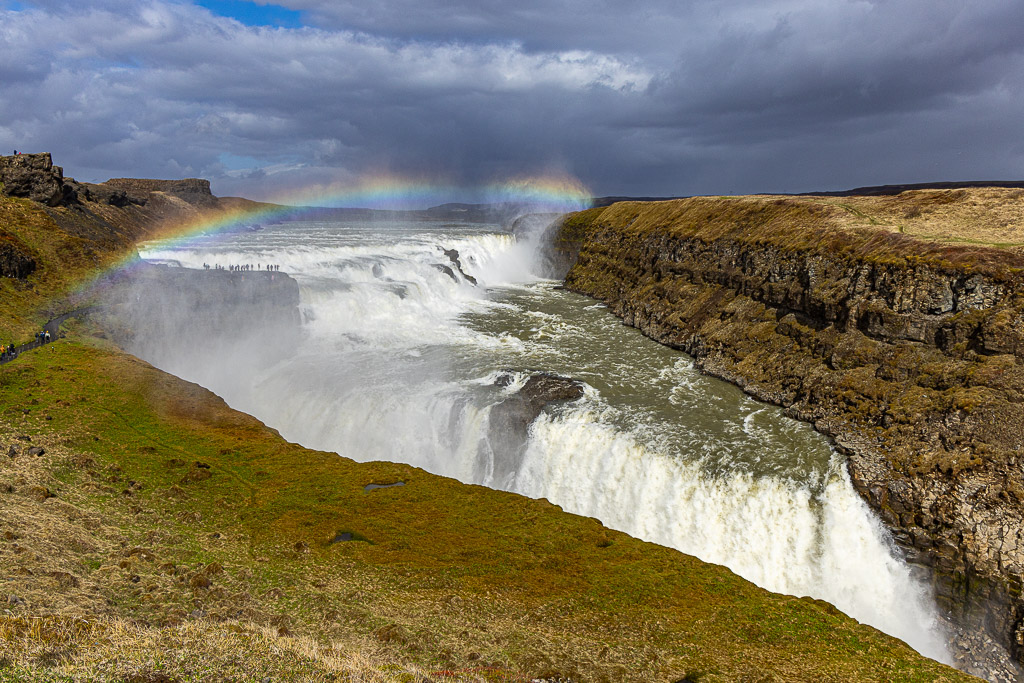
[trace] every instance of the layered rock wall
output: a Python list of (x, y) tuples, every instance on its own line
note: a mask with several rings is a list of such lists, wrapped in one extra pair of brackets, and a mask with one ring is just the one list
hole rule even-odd
[(848, 468), (856, 488), (888, 525), (910, 561), (932, 569), (938, 596), (970, 649), (986, 634), (1024, 661), (1024, 606), (1020, 594), (1024, 571), (1024, 367), (1024, 324), (1023, 257), (1003, 250), (948, 248), (875, 230), (844, 230), (833, 227), (834, 209), (796, 199), (738, 198), (685, 200), (661, 203), (625, 203), (570, 216), (555, 235), (554, 254), (568, 267), (566, 287), (605, 300), (622, 319), (654, 339), (692, 354), (701, 369), (738, 384), (755, 397), (786, 407), (792, 416), (811, 422), (848, 454)]
[(190, 178), (175, 180), (116, 178), (104, 182), (103, 186), (126, 192), (129, 196), (144, 197), (151, 193), (158, 192), (178, 197), (194, 205), (215, 205), (218, 199), (212, 194), (210, 183), (207, 179)]

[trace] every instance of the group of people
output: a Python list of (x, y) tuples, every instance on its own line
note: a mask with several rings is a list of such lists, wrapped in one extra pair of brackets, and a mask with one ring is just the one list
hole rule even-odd
[[(227, 270), (231, 272), (246, 272), (256, 270), (264, 270), (274, 272), (279, 272), (281, 266), (268, 264), (267, 265), (259, 264), (258, 263), (255, 269), (251, 264), (247, 264), (243, 265), (229, 265), (226, 269)], [(203, 266), (204, 270), (208, 270), (212, 269), (217, 270), (225, 270), (224, 267), (219, 264), (210, 265), (204, 262)]]
[[(6, 361), (15, 358), (20, 351), (13, 341), (8, 344), (0, 344), (0, 360)], [(31, 348), (51, 342), (51, 335), (49, 331), (44, 330), (35, 333), (35, 344)], [(25, 350), (23, 346), (21, 350)]]

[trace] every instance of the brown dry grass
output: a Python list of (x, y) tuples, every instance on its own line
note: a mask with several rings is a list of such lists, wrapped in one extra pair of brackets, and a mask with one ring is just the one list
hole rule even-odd
[(822, 198), (821, 202), (842, 208), (848, 214), (842, 222), (852, 226), (877, 228), (902, 233), (919, 239), (957, 244), (971, 244), (1018, 250), (1024, 249), (1024, 190), (999, 188), (966, 188), (953, 190), (917, 190), (904, 192), (895, 196), (871, 197)]
[(995, 188), (976, 188), (961, 190), (916, 190), (889, 197), (835, 197), (761, 195), (730, 197), (700, 197), (659, 202), (624, 202), (572, 215), (566, 220), (561, 239), (579, 242), (584, 233), (607, 226), (629, 239), (663, 236), (756, 243), (788, 251), (825, 253), (908, 267), (924, 265), (945, 271), (972, 271), (1002, 280), (1019, 277), (1024, 270), (1024, 191)]
[(123, 619), (55, 617), (29, 618), (2, 617), (0, 627), (0, 680), (43, 681), (125, 681), (139, 683), (170, 683), (189, 680), (223, 681), (256, 680), (345, 681), (349, 683), (419, 683), (432, 677), (455, 682), (515, 680), (499, 672), (480, 667), (440, 672), (411, 665), (395, 664), (389, 653), (374, 642), (319, 642), (307, 637), (283, 635), (276, 629), (249, 622), (236, 621), (217, 623), (201, 620), (187, 622), (171, 627), (151, 627)]
[[(41, 438), (38, 428), (0, 431), (0, 562), (0, 680), (110, 680), (161, 683), (188, 680), (342, 680), (354, 682), (421, 681), (439, 671), (402, 662), (388, 646), (410, 637), (401, 627), (352, 630), (334, 628), (335, 615), (300, 625), (304, 617), (281, 612), (279, 604), (285, 590), (265, 586), (246, 566), (249, 547), (237, 536), (203, 539), (220, 550), (221, 562), (196, 562), (184, 534), (160, 530), (172, 524), (140, 509), (125, 493), (142, 488), (135, 481), (125, 480), (119, 466), (105, 466), (65, 445), (83, 433), (73, 427)], [(372, 591), (375, 584), (329, 577), (304, 585), (292, 583), (290, 598), (318, 601), (316, 585), (327, 592)], [(454, 681), (523, 680), (507, 670), (469, 661), (453, 664), (443, 677)], [(386, 623), (418, 608), (410, 603), (391, 604), (383, 601), (371, 609), (373, 623)], [(117, 603), (127, 590), (135, 593), (143, 609)], [(94, 496), (115, 492), (115, 501), (97, 509)], [(88, 480), (73, 488), (67, 485), (74, 473), (86, 473)], [(28, 456), (28, 447), (44, 444), (44, 456)], [(19, 440), (21, 430), (35, 434), (31, 441)], [(196, 518), (184, 513), (185, 531)], [(20, 451), (12, 458), (6, 451), (12, 444)]]

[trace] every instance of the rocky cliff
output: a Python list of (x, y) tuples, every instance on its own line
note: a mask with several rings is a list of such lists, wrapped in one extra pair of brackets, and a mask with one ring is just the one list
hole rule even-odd
[(61, 167), (54, 166), (50, 153), (0, 156), (0, 192), (8, 196), (26, 198), (51, 206), (58, 206), (70, 200), (72, 193), (71, 188), (65, 184)]
[[(159, 235), (164, 228), (203, 220), (223, 212), (253, 210), (271, 206), (237, 198), (218, 198), (212, 194), (209, 181), (201, 179), (164, 180), (117, 178), (98, 184), (81, 182), (65, 177), (62, 168), (54, 165), (49, 153), (0, 156), (0, 199), (30, 200), (36, 204), (24, 204), (16, 214), (42, 209), (52, 224), (49, 230), (53, 239), (44, 242), (67, 242), (61, 248), (87, 257), (94, 265), (106, 255), (119, 254), (132, 249), (138, 240)], [(33, 246), (4, 228), (6, 219), (0, 216), (0, 277), (24, 279), (33, 272), (40, 259), (39, 244)]]
[[(811, 422), (848, 455), (848, 468), (857, 489), (882, 518), (911, 562), (931, 568), (940, 601), (957, 630), (957, 656), (967, 669), (1002, 681), (1022, 673), (1005, 655), (1024, 662), (1024, 601), (1020, 598), (1024, 565), (1024, 450), (1024, 259), (1017, 246), (963, 246), (1024, 227), (1024, 204), (1019, 189), (913, 193), (855, 202), (806, 197), (699, 198), (655, 203), (621, 203), (572, 215), (556, 231), (553, 251), (569, 269), (566, 286), (607, 302), (616, 314), (652, 338), (693, 355), (702, 370), (736, 383), (758, 398), (786, 407), (791, 416)], [(982, 230), (968, 220), (987, 204), (1003, 218)]]

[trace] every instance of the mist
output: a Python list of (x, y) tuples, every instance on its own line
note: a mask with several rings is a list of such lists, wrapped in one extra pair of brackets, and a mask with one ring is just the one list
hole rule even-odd
[[(930, 590), (900, 558), (885, 530), (852, 488), (840, 456), (813, 429), (745, 396), (737, 387), (700, 375), (690, 359), (625, 327), (600, 304), (557, 288), (558, 260), (543, 248), (552, 216), (530, 216), (503, 230), (499, 226), (443, 221), (300, 221), (195, 244), (146, 244), (141, 255), (150, 263), (114, 297), (127, 348), (155, 365), (213, 390), (232, 406), (253, 414), (291, 441), (360, 461), (399, 461), (463, 481), (547, 499), (575, 513), (596, 517), (607, 525), (726, 566), (769, 590), (826, 599), (851, 615), (899, 637), (927, 655), (948, 661), (944, 634)], [(281, 273), (206, 271), (202, 264), (237, 265), (279, 263)]]

